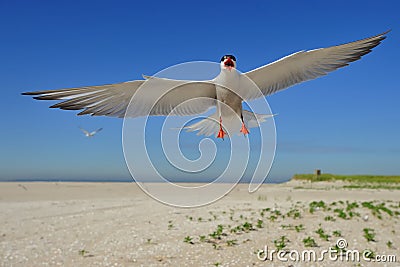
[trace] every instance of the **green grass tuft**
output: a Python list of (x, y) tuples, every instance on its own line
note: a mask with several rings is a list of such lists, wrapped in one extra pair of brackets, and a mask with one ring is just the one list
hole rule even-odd
[(344, 175), (326, 174), (322, 174), (318, 176), (314, 174), (295, 174), (292, 179), (299, 180), (305, 180), (314, 182), (323, 181), (332, 181), (339, 180), (348, 182), (371, 183), (400, 183), (400, 176), (366, 175)]

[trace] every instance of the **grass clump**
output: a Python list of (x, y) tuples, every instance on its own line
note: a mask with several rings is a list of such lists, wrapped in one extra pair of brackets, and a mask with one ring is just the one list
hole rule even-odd
[(316, 247), (318, 246), (314, 239), (312, 237), (308, 237), (304, 239), (303, 238), (303, 243), (305, 247)]
[(327, 221), (335, 221), (335, 218), (329, 215), (325, 217), (324, 220)]
[(288, 238), (286, 236), (282, 236), (278, 239), (274, 240), (274, 244), (277, 250), (277, 251), (281, 251), (282, 250), (287, 246), (287, 242), (289, 242)]
[(235, 239), (233, 240), (227, 240), (226, 242), (227, 246), (232, 246), (237, 245), (237, 240)]
[(221, 239), (221, 237), (223, 234), (223, 225), (219, 224), (221, 225), (218, 225), (216, 231), (215, 231), (212, 233), (208, 235), (214, 239)]
[(325, 232), (322, 228), (320, 228), (314, 233), (317, 233), (321, 239), (326, 240), (324, 241), (329, 241), (329, 237), (331, 237), (327, 234)]
[(365, 237), (368, 242), (376, 242), (375, 237), (376, 235), (374, 230), (370, 228), (364, 228), (363, 230), (364, 234), (363, 236)]
[(184, 239), (184, 241), (185, 243), (194, 244), (192, 240), (193, 240), (193, 238), (189, 236), (186, 236)]
[(320, 200), (322, 201), (314, 201), (309, 204), (309, 211), (310, 213), (314, 213), (317, 210), (321, 209), (326, 210), (327, 207), (324, 201)]
[(347, 216), (347, 215), (344, 211), (343, 209), (337, 208), (335, 209), (334, 210), (334, 211), (337, 215), (338, 217), (344, 219), (348, 219)]
[(337, 230), (335, 230), (334, 232), (333, 230), (333, 234), (332, 232), (333, 236), (338, 237), (342, 237), (342, 235), (341, 231)]
[(298, 233), (303, 230), (305, 229), (303, 224), (299, 224), (301, 225), (297, 225), (294, 227), (296, 232)]
[(247, 231), (255, 230), (252, 224), (246, 221), (247, 222), (243, 223), (242, 228), (244, 232), (249, 232)]
[(384, 202), (383, 204), (383, 202), (377, 205), (375, 205), (371, 202), (361, 202), (362, 206), (371, 210), (372, 214), (378, 218), (378, 219), (382, 219), (382, 216), (381, 211), (385, 212), (386, 213), (390, 216), (392, 216), (394, 215), (393, 211), (386, 207)]
[(291, 218), (296, 219), (301, 218), (301, 214), (299, 210), (297, 209), (291, 209), (286, 215), (289, 217), (293, 217)]

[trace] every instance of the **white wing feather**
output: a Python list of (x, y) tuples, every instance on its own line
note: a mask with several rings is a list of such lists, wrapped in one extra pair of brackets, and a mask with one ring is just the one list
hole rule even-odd
[(86, 130), (80, 127), (79, 128), (85, 135), (89, 135), (89, 132)]
[(100, 128), (90, 133), (90, 135), (94, 135), (101, 131), (103, 128)]
[[(140, 80), (97, 86), (90, 86), (74, 88), (31, 92), (22, 93), (25, 95), (33, 95), (35, 99), (42, 100), (64, 100), (51, 106), (51, 108), (58, 108), (66, 110), (82, 110), (78, 115), (90, 114), (94, 116), (101, 116), (124, 117), (130, 102), (135, 93), (139, 94), (134, 99), (133, 107), (130, 109), (129, 116), (134, 117), (150, 115), (168, 115), (171, 111), (175, 109), (174, 115), (190, 115), (204, 112), (214, 104), (216, 96), (215, 85), (207, 81), (184, 81), (156, 78), (152, 77), (145, 82)], [(202, 99), (198, 101), (190, 101), (190, 105), (181, 104), (186, 101), (199, 97)], [(137, 90), (143, 85), (143, 89)]]
[[(372, 48), (376, 47), (385, 37), (388, 31), (369, 38), (341, 45), (307, 51), (301, 51), (290, 55), (264, 66), (245, 73), (245, 75), (253, 81), (260, 89), (264, 95), (269, 95), (281, 90), (285, 89), (293, 85), (325, 75), (330, 72), (342, 67), (346, 66), (351, 62), (358, 60), (364, 55), (370, 52)], [(242, 92), (239, 93), (247, 100), (256, 98), (261, 96), (254, 90), (250, 90), (246, 91), (246, 88), (241, 87)]]

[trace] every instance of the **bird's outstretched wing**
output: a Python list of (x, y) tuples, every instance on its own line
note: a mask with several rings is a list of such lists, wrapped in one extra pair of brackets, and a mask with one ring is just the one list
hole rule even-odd
[(90, 135), (94, 135), (102, 130), (104, 128), (100, 128), (90, 133)]
[(87, 135), (91, 134), (86, 130), (81, 127), (78, 128), (86, 135)]
[[(151, 77), (147, 77), (146, 81), (140, 80), (96, 86), (88, 86), (76, 88), (30, 92), (22, 93), (24, 95), (33, 95), (34, 99), (43, 100), (63, 100), (51, 106), (51, 108), (58, 108), (66, 110), (82, 110), (78, 115), (90, 114), (94, 116), (99, 116), (124, 117), (130, 102), (135, 93), (139, 93), (137, 97), (135, 96), (131, 107), (127, 116), (132, 117), (136, 117), (150, 115), (168, 115), (174, 109), (173, 115), (191, 115), (205, 112), (209, 108), (215, 105), (216, 93), (215, 85), (207, 81), (184, 81)], [(199, 101), (192, 101), (182, 104), (184, 101), (199, 98)], [(142, 85), (142, 89), (138, 90)]]
[[(386, 38), (388, 31), (362, 40), (335, 46), (306, 51), (300, 51), (285, 57), (269, 64), (245, 73), (245, 75), (253, 81), (260, 89), (263, 95), (269, 95), (281, 90), (285, 89), (293, 85), (325, 75), (339, 68), (346, 66), (351, 62), (358, 60), (364, 55), (370, 52), (372, 48), (376, 47), (380, 42)], [(262, 96), (254, 90), (250, 90), (246, 92), (246, 88), (242, 88), (243, 92), (239, 93), (247, 100), (253, 99)]]

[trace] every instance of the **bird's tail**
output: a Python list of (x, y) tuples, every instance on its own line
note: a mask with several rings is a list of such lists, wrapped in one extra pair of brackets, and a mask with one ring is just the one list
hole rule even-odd
[[(217, 112), (199, 121), (183, 128), (190, 132), (198, 131), (196, 135), (201, 135), (210, 136), (218, 133), (220, 126), (220, 119)], [(275, 115), (269, 114), (259, 114), (244, 110), (242, 112), (244, 121), (247, 128), (251, 128), (258, 127), (261, 123), (274, 116)], [(236, 133), (240, 134), (241, 125), (241, 121), (239, 117), (235, 115), (235, 117), (222, 118), (222, 125), (225, 132), (232, 134)]]

